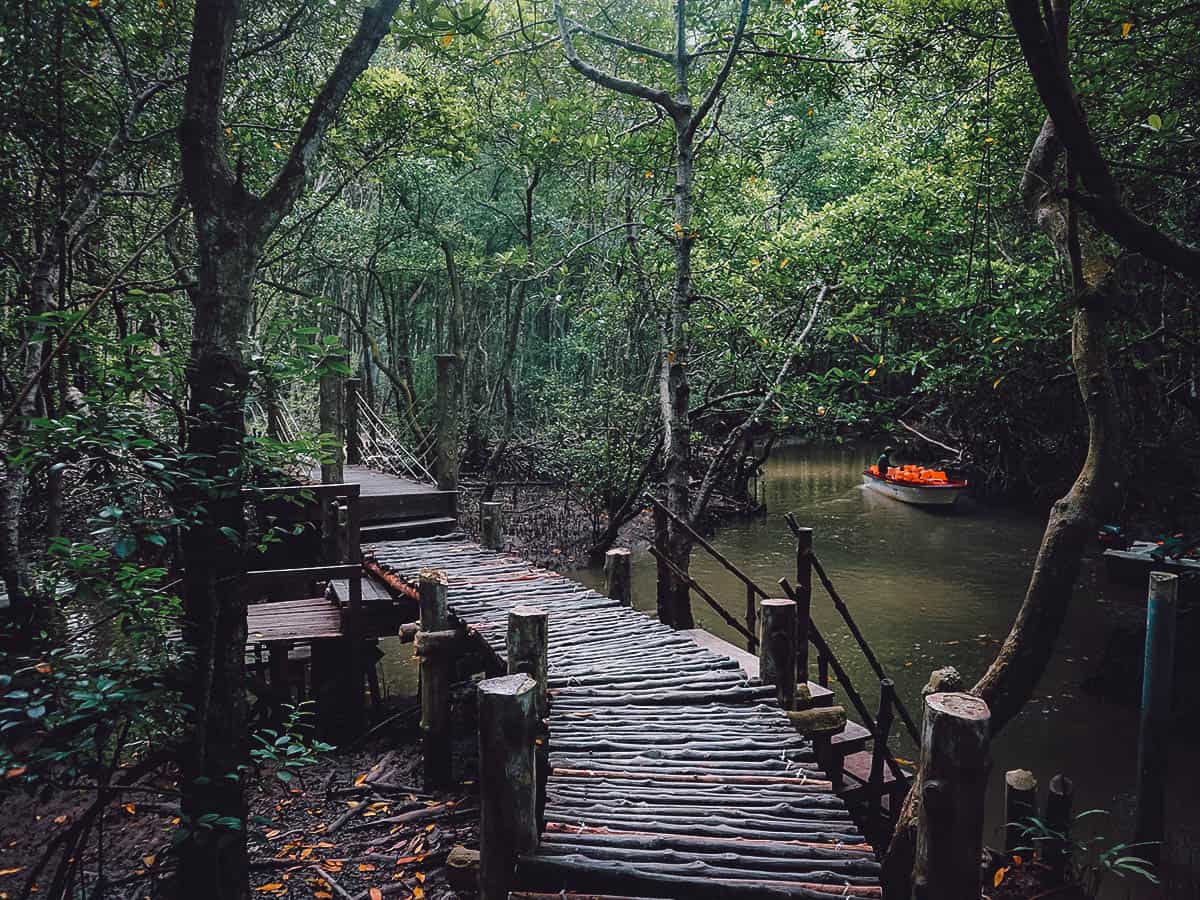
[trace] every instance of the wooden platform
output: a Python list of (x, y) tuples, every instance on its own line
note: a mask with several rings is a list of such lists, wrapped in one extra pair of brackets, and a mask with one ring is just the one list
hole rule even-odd
[[(359, 484), (359, 504), (363, 540), (426, 536), (454, 531), (457, 513), (457, 491), (439, 491), (434, 485), (379, 472), (361, 465), (346, 465), (343, 474), (345, 484)], [(317, 466), (309, 472), (310, 481), (320, 482), (320, 470)]]
[(421, 567), (441, 568), (449, 577), (449, 604), (453, 615), (481, 637), (497, 660), (504, 661), (507, 612), (516, 605), (534, 605), (548, 612), (550, 665), (549, 776), (541, 846), (521, 860), (517, 875), (521, 890), (581, 891), (643, 897), (881, 897), (879, 867), (868, 844), (817, 765), (810, 742), (798, 736), (774, 701), (774, 692), (738, 666), (750, 660), (732, 658), (563, 577), (453, 536), (374, 544), (365, 548), (389, 573), (414, 583)]

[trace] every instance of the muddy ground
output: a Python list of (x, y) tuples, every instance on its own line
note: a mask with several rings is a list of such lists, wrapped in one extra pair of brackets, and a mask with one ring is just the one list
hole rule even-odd
[[(397, 722), (372, 736), (366, 746), (330, 753), (286, 784), (268, 770), (261, 771), (252, 788), (250, 838), (251, 886), (254, 897), (374, 900), (379, 897), (440, 899), (459, 896), (447, 880), (446, 858), (454, 846), (478, 847), (478, 804), (475, 779), (474, 728), (460, 727), (455, 756), (455, 783), (448, 790), (424, 791), (415, 717), (402, 714)], [(167, 772), (123, 791), (105, 810), (102, 827), (94, 830), (75, 868), (75, 888), (68, 896), (105, 898), (172, 898), (174, 865), (170, 841), (179, 821), (176, 786)], [(61, 854), (55, 854), (31, 883), (31, 874), (56, 837), (71, 827), (96, 799), (95, 791), (67, 790), (46, 797), (22, 795), (7, 798), (0, 819), (0, 900), (49, 895)], [(380, 720), (396, 712), (380, 711)]]

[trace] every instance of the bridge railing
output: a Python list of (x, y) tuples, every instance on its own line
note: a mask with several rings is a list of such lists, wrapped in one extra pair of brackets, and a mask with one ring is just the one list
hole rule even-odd
[[(885, 768), (892, 774), (893, 784), (906, 785), (910, 778), (888, 746), (894, 718), (897, 713), (915, 744), (920, 745), (920, 735), (905, 705), (895, 690), (895, 683), (887, 674), (812, 549), (812, 530), (799, 526), (790, 513), (785, 519), (797, 540), (795, 587), (784, 577), (777, 583), (784, 596), (794, 601), (797, 608), (796, 679), (801, 685), (808, 684), (810, 648), (815, 650), (818, 686), (829, 689), (831, 672), (872, 738), (871, 765), (867, 775), (865, 795), (873, 815), (880, 814), (882, 797), (888, 792), (884, 772)], [(744, 620), (740, 621), (706, 589), (652, 545), (650, 551), (660, 565), (690, 588), (745, 640), (747, 649), (752, 652), (759, 650), (759, 638), (756, 632), (758, 602), (780, 594), (769, 594), (686, 522), (648, 492), (645, 499), (685, 532), (696, 546), (705, 552), (744, 585), (746, 604)], [(833, 602), (879, 680), (880, 689), (879, 704), (873, 713), (834, 649), (811, 618), (813, 571)], [(841, 788), (842, 758), (836, 754), (826, 754), (825, 764), (832, 769), (829, 773), (836, 787)]]

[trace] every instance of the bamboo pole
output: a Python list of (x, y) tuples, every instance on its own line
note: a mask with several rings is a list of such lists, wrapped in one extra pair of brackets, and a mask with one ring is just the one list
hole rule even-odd
[(1161, 859), (1161, 843), (1164, 837), (1164, 810), (1173, 677), (1178, 575), (1153, 571), (1149, 577), (1149, 590), (1138, 752), (1137, 803), (1135, 822), (1135, 842), (1148, 844), (1138, 849), (1138, 854), (1153, 863)]

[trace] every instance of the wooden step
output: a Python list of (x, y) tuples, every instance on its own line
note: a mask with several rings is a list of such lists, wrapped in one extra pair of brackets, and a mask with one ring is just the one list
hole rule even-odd
[(847, 720), (845, 729), (840, 733), (833, 735), (830, 740), (830, 747), (831, 751), (844, 757), (865, 750), (867, 741), (872, 737), (870, 730), (853, 720)]
[(377, 541), (390, 540), (397, 540), (446, 534), (455, 530), (457, 520), (450, 516), (436, 516), (423, 518), (412, 518), (395, 521), (363, 525), (360, 530), (361, 540), (364, 544)]
[[(871, 793), (868, 784), (872, 763), (873, 752), (864, 750), (846, 756), (843, 762), (844, 783), (838, 794), (848, 803), (868, 799)], [(898, 783), (896, 778), (890, 767), (885, 763), (883, 770), (882, 791), (885, 795), (901, 789), (902, 785)], [(902, 768), (906, 786), (911, 780), (913, 773), (906, 769)]]
[(390, 522), (422, 517), (457, 516), (457, 491), (438, 491), (432, 488), (427, 490), (400, 492), (389, 494), (371, 494), (362, 496), (359, 501), (361, 520), (364, 524), (385, 524)]

